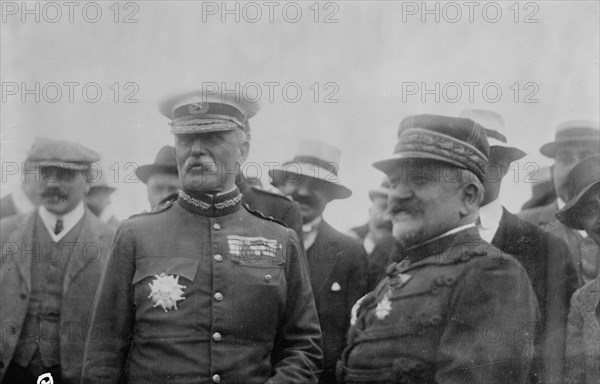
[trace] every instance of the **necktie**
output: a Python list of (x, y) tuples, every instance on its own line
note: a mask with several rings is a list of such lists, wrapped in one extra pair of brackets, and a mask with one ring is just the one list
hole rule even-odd
[(63, 229), (63, 222), (61, 218), (58, 218), (55, 225), (54, 232), (57, 236)]

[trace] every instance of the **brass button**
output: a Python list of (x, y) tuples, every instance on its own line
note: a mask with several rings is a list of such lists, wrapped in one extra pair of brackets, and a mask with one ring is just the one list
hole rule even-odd
[(220, 224), (216, 223), (214, 223), (213, 226), (212, 226), (215, 231), (217, 231), (221, 229), (221, 228)]
[(224, 297), (223, 297), (222, 293), (218, 292), (214, 295), (215, 300), (220, 301), (222, 301)]
[(215, 332), (213, 335), (213, 340), (218, 341), (219, 341), (222, 339), (222, 335), (218, 332)]
[(270, 282), (272, 279), (272, 275), (268, 274), (266, 275), (265, 276), (265, 280), (266, 282)]
[(220, 376), (217, 374), (215, 374), (214, 376), (213, 374), (212, 381), (215, 383), (219, 383), (221, 380)]
[(215, 254), (217, 255), (214, 255), (214, 260), (218, 262), (222, 262), (223, 260), (223, 256), (219, 254)]

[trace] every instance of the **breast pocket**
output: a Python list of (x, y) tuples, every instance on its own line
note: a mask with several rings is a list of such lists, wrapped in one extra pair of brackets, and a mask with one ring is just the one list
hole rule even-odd
[(284, 270), (285, 260), (273, 258), (264, 258), (252, 259), (236, 257), (232, 259), (233, 265), (233, 273), (235, 292), (234, 313), (238, 324), (243, 324), (246, 328), (245, 336), (262, 340), (272, 339), (279, 320), (285, 307), (287, 287)]

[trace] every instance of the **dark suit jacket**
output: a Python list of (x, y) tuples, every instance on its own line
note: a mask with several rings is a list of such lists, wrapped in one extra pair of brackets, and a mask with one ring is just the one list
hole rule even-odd
[(0, 199), (0, 219), (10, 216), (16, 215), (17, 213), (16, 208), (13, 201), (12, 194), (10, 194), (5, 196)]
[(591, 242), (586, 249), (586, 252), (582, 252), (582, 244), (584, 237), (576, 230), (565, 226), (556, 219), (555, 214), (558, 210), (558, 205), (555, 201), (545, 206), (520, 212), (518, 216), (524, 220), (539, 226), (562, 240), (567, 244), (571, 258), (575, 266), (578, 276), (579, 281), (578, 286), (582, 286), (586, 282), (592, 280), (595, 276), (597, 269), (593, 267), (583, 268), (584, 265), (595, 265), (593, 258), (597, 258), (600, 254), (600, 248), (595, 243)]
[(273, 218), (283, 223), (289, 228), (295, 231), (302, 240), (302, 219), (300, 209), (297, 203), (290, 200), (284, 196), (267, 191), (252, 187), (243, 177), (235, 182), (243, 195), (243, 203), (248, 204), (250, 209), (258, 211), (265, 216)]
[[(63, 285), (60, 319), (61, 326), (60, 339), (61, 370), (63, 383), (78, 383), (81, 375), (85, 337), (89, 323), (89, 318), (98, 282), (114, 236), (114, 229), (103, 223), (92, 213), (86, 209), (83, 219), (80, 235), (69, 256), (71, 260), (68, 264)], [(0, 383), (13, 356), (25, 318), (29, 304), (31, 288), (31, 270), (34, 228), (38, 211), (27, 214), (14, 216), (0, 221), (2, 245), (2, 262), (0, 266), (0, 318), (4, 332), (0, 349)], [(44, 245), (38, 245), (43, 249)]]
[(324, 384), (335, 384), (335, 364), (346, 344), (346, 336), (350, 323), (351, 310), (356, 301), (366, 293), (366, 256), (363, 246), (355, 240), (337, 231), (327, 223), (322, 221), (315, 243), (307, 251), (309, 274), (323, 336), (324, 370), (319, 383)]
[(600, 379), (600, 280), (596, 278), (575, 293), (571, 302), (571, 309), (568, 322), (565, 384), (587, 384), (598, 383)]
[(540, 323), (538, 327), (538, 344), (535, 349), (537, 357), (534, 362), (533, 374), (537, 376), (537, 380), (546, 383), (562, 383), (562, 376), (564, 357), (566, 324), (568, 315), (570, 298), (577, 288), (578, 282), (575, 268), (569, 257), (567, 245), (561, 240), (532, 224), (520, 219), (515, 215), (504, 209), (499, 227), (491, 243), (504, 252), (510, 254), (521, 263), (527, 272), (530, 279), (540, 307)]

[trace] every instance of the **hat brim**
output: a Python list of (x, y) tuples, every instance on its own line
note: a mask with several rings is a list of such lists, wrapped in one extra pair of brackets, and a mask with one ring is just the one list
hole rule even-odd
[(556, 154), (556, 150), (559, 145), (573, 143), (596, 143), (598, 147), (600, 147), (600, 143), (597, 138), (591, 138), (588, 140), (576, 139), (578, 140), (565, 140), (556, 142), (556, 141), (548, 143), (544, 145), (540, 148), (540, 153), (549, 158), (554, 158)]
[(59, 161), (33, 161), (39, 168), (46, 167), (54, 167), (64, 169), (82, 171), (86, 170), (90, 168), (91, 164), (87, 163), (75, 163)]
[(139, 180), (146, 184), (148, 180), (153, 174), (160, 173), (165, 173), (169, 174), (178, 175), (177, 167), (164, 165), (148, 164), (150, 165), (144, 165), (137, 168), (135, 174)]
[[(324, 187), (325, 186), (330, 199), (344, 199), (349, 197), (352, 195), (352, 191), (348, 188), (337, 182), (338, 176), (323, 168), (310, 164), (294, 162), (294, 166), (285, 169), (281, 168), (270, 169), (268, 173), (272, 180), (271, 184), (277, 187), (283, 183), (283, 180), (295, 180), (299, 177), (305, 177), (317, 180), (323, 183)], [(295, 174), (295, 178), (291, 176)]]
[(500, 149), (505, 153), (505, 157), (509, 159), (511, 163), (512, 162), (518, 160), (526, 156), (525, 152), (515, 147), (502, 145), (495, 145), (491, 143), (490, 144), (490, 148), (494, 147)]
[(577, 214), (577, 207), (582, 197), (591, 189), (596, 186), (600, 184), (600, 180), (597, 180), (584, 188), (561, 209), (555, 214), (556, 218), (563, 224), (568, 227), (580, 230), (583, 230), (580, 220), (580, 215)]

